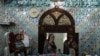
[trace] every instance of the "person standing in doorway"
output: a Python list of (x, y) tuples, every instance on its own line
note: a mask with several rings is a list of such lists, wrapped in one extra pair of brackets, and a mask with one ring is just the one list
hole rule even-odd
[(56, 53), (56, 50), (57, 48), (55, 44), (54, 39), (55, 38), (53, 34), (50, 34), (48, 38), (45, 42), (44, 47), (44, 54), (52, 53), (50, 54), (55, 53)]
[(73, 40), (73, 37), (71, 35), (70, 38), (69, 36), (67, 40), (65, 40), (64, 45), (64, 49), (63, 53), (68, 55), (72, 55), (75, 56), (75, 49), (74, 49), (72, 44)]

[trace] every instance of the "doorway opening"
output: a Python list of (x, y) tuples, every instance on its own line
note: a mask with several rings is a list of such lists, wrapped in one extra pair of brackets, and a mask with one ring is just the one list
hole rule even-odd
[[(43, 54), (43, 53), (45, 42), (47, 38), (50, 33), (53, 33), (55, 37), (55, 39), (61, 39), (62, 40), (62, 44), (63, 42), (64, 37), (63, 36), (58, 38), (56, 37), (59, 36), (59, 34), (63, 35), (63, 34), (67, 35), (67, 39), (70, 38), (72, 38), (75, 43), (77, 44), (75, 50), (76, 53), (74, 53), (78, 56), (78, 33), (75, 33), (75, 23), (73, 18), (70, 13), (69, 14), (66, 10), (59, 8), (55, 8), (57, 7), (50, 9), (42, 14), (42, 16), (40, 17), (38, 29), (38, 50), (39, 54)], [(64, 50), (64, 48), (61, 48), (61, 50), (63, 52), (62, 50)], [(56, 40), (55, 41), (56, 43)], [(64, 44), (63, 45), (64, 47)], [(60, 47), (59, 48), (60, 50)]]

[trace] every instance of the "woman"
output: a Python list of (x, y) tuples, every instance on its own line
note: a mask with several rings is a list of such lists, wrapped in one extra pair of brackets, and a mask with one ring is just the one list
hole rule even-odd
[(72, 45), (73, 41), (73, 37), (72, 36), (67, 38), (69, 39), (65, 41), (64, 44), (64, 49), (63, 53), (69, 55), (75, 56), (75, 52), (76, 54), (74, 47), (73, 43)]
[(12, 32), (10, 32), (9, 35), (9, 41), (10, 41), (9, 45), (9, 49), (10, 53), (13, 53), (15, 50), (16, 49), (15, 44), (15, 38), (16, 38), (14, 33)]
[(56, 53), (56, 50), (57, 48), (55, 44), (54, 39), (55, 38), (53, 34), (50, 34), (48, 38), (45, 42), (44, 47), (44, 54), (52, 53)]

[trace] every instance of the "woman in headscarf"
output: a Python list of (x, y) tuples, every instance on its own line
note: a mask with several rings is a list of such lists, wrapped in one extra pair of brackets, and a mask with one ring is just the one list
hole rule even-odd
[(56, 53), (56, 50), (57, 48), (55, 44), (54, 39), (55, 38), (53, 34), (49, 34), (49, 36), (47, 40), (45, 41), (44, 48), (44, 54), (52, 53)]

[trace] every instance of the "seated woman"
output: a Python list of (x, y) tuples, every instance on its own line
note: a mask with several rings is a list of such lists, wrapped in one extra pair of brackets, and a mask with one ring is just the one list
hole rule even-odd
[[(20, 54), (22, 56), (26, 56), (26, 52), (23, 42), (22, 43), (21, 39), (22, 41), (21, 36), (20, 34), (16, 34), (15, 36), (16, 38), (15, 47), (16, 45), (15, 56), (19, 56), (17, 55)], [(23, 54), (24, 52), (24, 55)]]
[(50, 34), (48, 38), (49, 39), (45, 41), (44, 48), (44, 54), (52, 53), (56, 53), (56, 50), (57, 48), (55, 44), (54, 39), (55, 38), (53, 34)]

